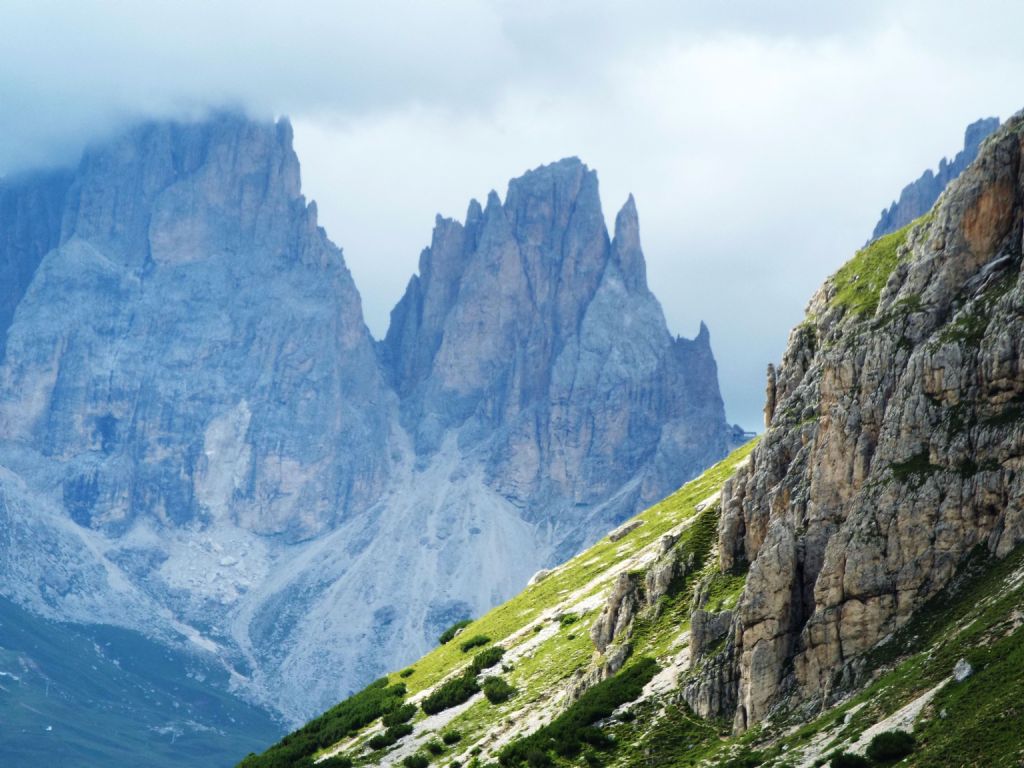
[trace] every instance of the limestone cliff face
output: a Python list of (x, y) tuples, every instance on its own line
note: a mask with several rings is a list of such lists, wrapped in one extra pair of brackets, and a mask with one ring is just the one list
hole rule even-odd
[(71, 174), (65, 170), (8, 181), (0, 181), (0, 280), (0, 363), (4, 358), (8, 329), (13, 319), (16, 308), (23, 297), (41, 260), (59, 242), (64, 199), (71, 181)]
[[(402, 399), (402, 421), (413, 436), (418, 455), (428, 457), (453, 433), (463, 451), (485, 462), (487, 483), (526, 512), (528, 519), (547, 520), (564, 529), (572, 550), (581, 543), (581, 530), (596, 530), (659, 498), (725, 452), (729, 439), (706, 327), (692, 340), (671, 338), (659, 304), (648, 289), (634, 201), (631, 197), (616, 217), (614, 240), (609, 238), (602, 213), (596, 174), (574, 158), (536, 169), (511, 182), (504, 204), (493, 192), (483, 208), (473, 200), (463, 223), (438, 218), (431, 246), (421, 255), (420, 268), (395, 311), (381, 352)], [(594, 509), (619, 494), (618, 501), (584, 526)]]
[(883, 210), (872, 234), (872, 240), (900, 229), (930, 210), (946, 186), (963, 172), (976, 158), (982, 142), (1000, 126), (1000, 120), (994, 116), (977, 120), (966, 128), (963, 148), (951, 161), (944, 158), (940, 161), (937, 172), (928, 169), (917, 179), (902, 190), (899, 199)]
[[(195, 125), (151, 124), (86, 153), (62, 197), (48, 181), (6, 212), (18, 226), (38, 226), (43, 232), (27, 239), (31, 254), (5, 247), (5, 256), (31, 278), (6, 336), (6, 353), (0, 372), (0, 435), (61, 465), (60, 480), (66, 509), (76, 522), (90, 528), (125, 530), (139, 515), (181, 526), (222, 516), (252, 531), (302, 540), (333, 527), (339, 518), (365, 507), (381, 488), (388, 426), (385, 387), (375, 365), (371, 339), (362, 320), (359, 297), (339, 252), (316, 225), (316, 211), (299, 193), (299, 171), (288, 124), (260, 125), (234, 115)], [(58, 236), (47, 226), (60, 210)]]
[[(1024, 538), (1024, 489), (1021, 485), (1024, 439), (1024, 282), (1021, 277), (1024, 186), (1021, 162), (1024, 122), (1017, 116), (986, 143), (975, 163), (949, 187), (927, 219), (862, 253), (822, 287), (810, 303), (806, 322), (793, 331), (781, 366), (770, 374), (770, 425), (749, 463), (725, 486), (718, 552), (723, 570), (749, 570), (743, 595), (733, 614), (728, 646), (703, 684), (691, 686), (691, 699), (703, 709), (733, 716), (738, 730), (760, 721), (779, 702), (826, 699), (857, 676), (863, 654), (906, 622), (911, 613), (946, 584), (969, 552), (981, 546), (1002, 557)], [(869, 287), (872, 272), (889, 274), (880, 290)]]

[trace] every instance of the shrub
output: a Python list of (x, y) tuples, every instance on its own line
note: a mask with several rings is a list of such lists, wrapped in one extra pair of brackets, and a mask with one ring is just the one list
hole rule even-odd
[(433, 739), (425, 745), (427, 750), (433, 754), (438, 755), (442, 754), (444, 750), (444, 745), (438, 739)]
[(581, 741), (597, 749), (602, 750), (611, 748), (614, 744), (613, 739), (606, 734), (600, 729), (592, 726), (588, 726), (579, 730), (577, 734)]
[(471, 624), (473, 620), (469, 618), (457, 622), (443, 632), (438, 639), (440, 645), (444, 645), (453, 639), (459, 632), (461, 630)]
[(865, 758), (859, 755), (851, 753), (838, 751), (831, 754), (829, 764), (830, 768), (870, 768), (870, 762)]
[(493, 705), (507, 701), (517, 690), (509, 684), (503, 679), (499, 677), (486, 677), (483, 682), (483, 690), (486, 697)]
[(416, 669), (413, 668), (406, 668), (399, 673), (400, 678), (407, 678), (413, 675)]
[(559, 618), (560, 626), (565, 627), (571, 625), (579, 620), (579, 616), (573, 613), (562, 614)]
[(429, 759), (425, 756), (420, 754), (408, 755), (403, 759), (402, 764), (405, 768), (426, 768), (429, 764)]
[(422, 702), (422, 709), (426, 714), (431, 715), (463, 703), (479, 691), (480, 687), (476, 681), (474, 672), (468, 671), (462, 675), (449, 680), (439, 687)]
[(353, 762), (350, 757), (343, 755), (335, 755), (324, 760), (316, 764), (320, 768), (352, 768)]
[(306, 758), (352, 734), (398, 706), (406, 692), (406, 687), (401, 683), (389, 686), (387, 678), (381, 678), (311, 721), (298, 730), (284, 738), (261, 755), (247, 758), (245, 762), (246, 768), (271, 768), (282, 765), (301, 765)]
[(414, 729), (412, 725), (408, 723), (398, 723), (387, 728), (384, 733), (386, 737), (392, 738), (392, 742), (397, 741), (403, 737), (413, 733)]
[(904, 731), (895, 730), (879, 733), (873, 738), (867, 748), (866, 753), (872, 760), (880, 763), (895, 762), (911, 754), (915, 747), (915, 741), (912, 735)]
[(609, 716), (620, 706), (637, 698), (645, 686), (658, 670), (658, 664), (651, 658), (637, 658), (635, 663), (626, 667), (614, 676), (599, 683), (588, 690), (573, 704), (550, 723), (529, 735), (514, 741), (501, 750), (499, 761), (502, 766), (520, 766), (525, 763), (533, 768), (537, 754), (541, 755), (546, 762), (535, 763), (542, 766), (551, 765), (548, 752), (552, 750), (563, 756), (572, 756), (578, 754), (582, 747), (581, 733), (587, 734), (588, 738), (598, 739), (586, 728)]
[(417, 710), (416, 706), (412, 704), (403, 704), (392, 711), (382, 716), (382, 723), (386, 726), (393, 726), (398, 724), (405, 723), (412, 719)]
[(487, 636), (478, 634), (478, 635), (473, 636), (461, 643), (460, 648), (465, 653), (474, 648), (486, 645), (490, 642), (490, 638)]
[(378, 750), (383, 749), (393, 744), (395, 742), (390, 739), (383, 733), (374, 734), (368, 741), (368, 745), (371, 750)]
[(752, 751), (748, 748), (744, 748), (741, 752), (720, 765), (720, 768), (757, 768), (765, 763), (765, 757), (761, 752)]
[(378, 733), (371, 737), (368, 743), (371, 749), (378, 750), (390, 746), (405, 736), (411, 734), (414, 730), (413, 726), (407, 723), (398, 723), (390, 726), (382, 733)]
[(477, 653), (474, 657), (469, 668), (476, 674), (485, 669), (492, 667), (500, 661), (505, 652), (503, 648), (499, 646), (494, 646)]
[(447, 745), (455, 744), (461, 741), (462, 735), (458, 730), (451, 730), (442, 734), (442, 740)]

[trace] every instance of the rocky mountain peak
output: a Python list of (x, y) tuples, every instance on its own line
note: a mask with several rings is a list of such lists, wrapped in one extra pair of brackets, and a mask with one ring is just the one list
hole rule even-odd
[(872, 234), (872, 240), (896, 231), (929, 211), (947, 185), (961, 174), (976, 157), (983, 141), (1000, 127), (999, 117), (981, 118), (966, 127), (963, 147), (951, 161), (944, 157), (940, 160), (937, 172), (927, 169), (921, 177), (904, 188), (897, 201), (893, 201), (889, 208), (883, 210)]
[[(595, 513), (588, 507), (639, 472), (648, 476), (635, 491), (601, 514), (612, 520), (692, 473), (706, 459), (697, 457), (690, 437), (675, 441), (675, 419), (694, 417), (708, 432), (715, 454), (723, 453), (728, 440), (706, 328), (697, 342), (673, 342), (656, 299), (648, 291), (635, 202), (631, 196), (617, 217), (615, 242), (609, 238), (602, 211), (597, 174), (575, 157), (535, 168), (510, 182), (504, 203), (492, 191), (482, 214), (472, 202), (465, 224), (438, 218), (430, 246), (421, 256), (420, 271), (395, 309), (381, 353), (403, 398), (402, 417), (422, 457), (438, 451), (448, 434), (457, 434), (460, 446), (475, 446), (487, 456), (486, 475), (500, 493), (533, 510), (563, 498), (567, 516)], [(607, 413), (602, 404), (612, 391), (631, 391), (635, 399), (618, 416)], [(645, 397), (653, 397), (662, 415), (654, 419), (639, 406)], [(645, 469), (643, 465), (661, 451), (664, 459)], [(693, 343), (707, 354), (691, 354)], [(554, 475), (541, 468), (559, 466)]]
[[(331, 458), (332, 409), (357, 430), (380, 418), (348, 398), (353, 391), (376, 401), (383, 392), (357, 293), (339, 252), (316, 226), (315, 212), (299, 194), (299, 169), (288, 122), (262, 123), (228, 112), (197, 123), (151, 122), (86, 151), (61, 201), (61, 233), (38, 264), (6, 338), (10, 354), (0, 372), (0, 420), (8, 436), (60, 460), (64, 500), (81, 525), (122, 529), (141, 515), (176, 525), (228, 514), (255, 530), (304, 537), (323, 530), (337, 514), (376, 483), (352, 476), (355, 466), (379, 461), (383, 438), (362, 457)], [(310, 431), (304, 439), (284, 433), (303, 422)], [(220, 465), (227, 452), (239, 463), (230, 467)]]
[(629, 290), (644, 292), (648, 290), (646, 275), (646, 265), (640, 242), (638, 213), (633, 195), (631, 193), (616, 216), (614, 228), (614, 238), (612, 244), (613, 259), (621, 271), (625, 285)]

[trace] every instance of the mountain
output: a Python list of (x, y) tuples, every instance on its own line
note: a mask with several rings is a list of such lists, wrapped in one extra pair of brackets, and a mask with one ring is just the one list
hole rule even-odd
[(1023, 117), (1022, 112), (1001, 127), (927, 215), (859, 251), (812, 297), (806, 318), (792, 333), (781, 365), (768, 370), (765, 434), (570, 560), (537, 578), (518, 596), (465, 626), (454, 626), (432, 652), (333, 708), (263, 754), (246, 757), (240, 767), (321, 765), (608, 766), (869, 766), (896, 762), (917, 766), (1018, 766), (1024, 758), (1024, 713), (1018, 698), (1024, 679), (1024, 502), (1020, 479), (1024, 434)]
[(963, 148), (950, 162), (945, 157), (940, 161), (937, 173), (928, 168), (918, 179), (904, 187), (898, 199), (882, 212), (872, 234), (871, 241), (900, 229), (929, 211), (945, 188), (965, 170), (975, 159), (983, 141), (999, 128), (1000, 120), (996, 117), (978, 119), (966, 127)]
[(600, 203), (596, 173), (572, 158), (533, 170), (510, 183), (504, 205), (493, 192), (484, 208), (472, 200), (464, 224), (438, 218), (430, 247), (421, 256), (420, 267), (394, 311), (381, 351), (401, 400), (401, 415), (419, 460), (428, 461), (453, 440), (465, 457), (478, 457), (485, 484), (523, 510), (526, 520), (551, 526), (555, 555), (562, 559), (613, 522), (652, 503), (726, 453), (729, 440), (706, 326), (694, 340), (671, 338), (660, 305), (648, 289), (635, 204), (631, 196), (616, 217), (614, 239), (609, 240)]
[(231, 691), (293, 723), (425, 650), (444, 625), (482, 612), (521, 589), (533, 573), (564, 558), (727, 453), (738, 433), (726, 423), (706, 327), (692, 340), (672, 338), (646, 281), (634, 203), (626, 203), (611, 239), (601, 213), (596, 174), (574, 158), (537, 169), (512, 182), (503, 204), (493, 192), (485, 209), (472, 203), (465, 223), (441, 220), (384, 341), (374, 341), (364, 324), (359, 295), (341, 253), (317, 224), (316, 206), (303, 198), (291, 127), (224, 112), (197, 123), (149, 122), (87, 149), (76, 168), (0, 181), (0, 594), (16, 606), (48, 620), (122, 628), (188, 655), (203, 654), (225, 668)]

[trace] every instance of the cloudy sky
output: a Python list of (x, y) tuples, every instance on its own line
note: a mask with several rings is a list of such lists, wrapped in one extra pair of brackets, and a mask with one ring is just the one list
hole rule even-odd
[(574, 154), (599, 171), (606, 216), (611, 219), (630, 191), (636, 196), (650, 280), (674, 333), (693, 337), (702, 318), (711, 329), (728, 416), (749, 428), (759, 427), (765, 365), (778, 358), (812, 291), (867, 238), (880, 211), (914, 177), (960, 147), (965, 125), (980, 116), (1007, 116), (1024, 106), (1024, 47), (1019, 44), (1024, 8), (1015, 2), (860, 1), (853, 3), (744, 1), (713, 2), (564, 0), (560, 2), (290, 2), (6, 0), (0, 5), (0, 174), (71, 161), (86, 142), (141, 116), (195, 116), (214, 105), (242, 106), (256, 115), (291, 115), (307, 194), (318, 201), (322, 222), (344, 251), (362, 293), (370, 329), (378, 336), (429, 238), (435, 213), (462, 218), (470, 197), (480, 198), (530, 167)]

